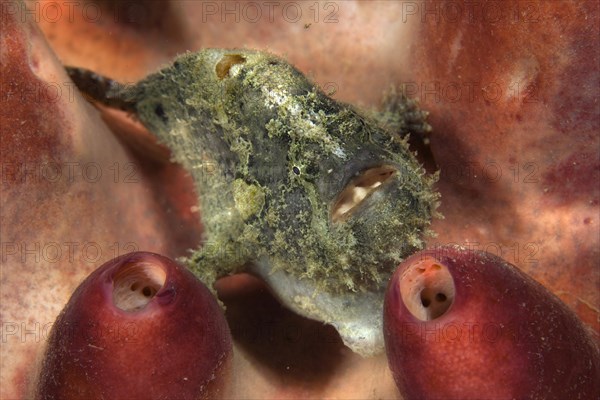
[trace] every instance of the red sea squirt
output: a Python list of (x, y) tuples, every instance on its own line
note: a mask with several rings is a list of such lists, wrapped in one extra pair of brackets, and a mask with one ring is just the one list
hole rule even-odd
[(76, 290), (52, 328), (37, 388), (37, 399), (171, 399), (220, 398), (231, 369), (232, 347), (231, 336), (220, 306), (206, 287), (186, 269), (168, 258), (153, 253), (138, 252), (125, 255), (108, 262), (91, 274)]
[(401, 264), (391, 279), (385, 299), (384, 314), (384, 334), (389, 363), (397, 385), (405, 399), (596, 399), (600, 394), (600, 356), (597, 339), (592, 337), (593, 333), (556, 297), (541, 285), (501, 258), (488, 253), (471, 251), (458, 247), (443, 247), (416, 253)]

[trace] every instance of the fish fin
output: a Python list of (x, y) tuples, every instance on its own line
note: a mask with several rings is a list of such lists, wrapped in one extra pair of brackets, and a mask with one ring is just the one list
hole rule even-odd
[(90, 70), (78, 67), (65, 66), (65, 70), (82, 94), (90, 101), (97, 102), (109, 107), (131, 112), (135, 112), (135, 102), (124, 98), (123, 94), (125, 90), (126, 85), (120, 83), (114, 80), (96, 73)]
[(397, 90), (395, 86), (391, 86), (384, 94), (381, 103), (380, 111), (375, 113), (375, 117), (380, 123), (384, 127), (389, 131), (403, 137), (407, 136), (407, 134), (416, 135), (422, 138), (427, 137), (433, 128), (428, 124), (426, 120), (429, 113), (419, 108), (418, 101), (407, 97), (403, 90)]

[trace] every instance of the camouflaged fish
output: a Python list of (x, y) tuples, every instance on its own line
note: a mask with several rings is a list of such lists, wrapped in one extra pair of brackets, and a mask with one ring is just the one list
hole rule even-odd
[(347, 346), (363, 356), (383, 351), (382, 320), (383, 296), (389, 277), (401, 260), (423, 247), (423, 238), (436, 211), (439, 196), (433, 189), (434, 177), (427, 175), (401, 137), (409, 132), (421, 133), (430, 129), (414, 103), (402, 98), (396, 105), (395, 119), (400, 132), (392, 133), (350, 106), (331, 99), (301, 73), (281, 58), (260, 51), (209, 49), (181, 56), (170, 66), (131, 86), (124, 86), (85, 70), (66, 68), (80, 89), (101, 102), (133, 112), (146, 127), (171, 149), (174, 159), (190, 172), (196, 184), (205, 236), (203, 245), (184, 261), (210, 288), (218, 277), (243, 271), (255, 274), (265, 280), (282, 303), (301, 315), (333, 325)]

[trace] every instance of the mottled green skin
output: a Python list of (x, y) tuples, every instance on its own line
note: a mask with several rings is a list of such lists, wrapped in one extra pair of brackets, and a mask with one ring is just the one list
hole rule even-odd
[[(171, 149), (175, 159), (193, 174), (199, 196), (206, 243), (187, 260), (190, 268), (210, 286), (218, 277), (243, 270), (244, 264), (266, 257), (274, 270), (282, 269), (298, 278), (313, 280), (317, 289), (337, 293), (352, 290), (377, 290), (403, 258), (422, 248), (422, 239), (436, 208), (438, 196), (432, 188), (433, 178), (427, 177), (401, 137), (390, 133), (349, 106), (329, 98), (303, 75), (283, 60), (267, 53), (244, 50), (207, 50), (181, 56), (172, 65), (117, 94), (133, 105), (139, 119)], [(333, 223), (331, 219), (331, 209), (337, 196), (352, 178), (367, 168), (393, 164), (400, 172), (372, 195), (345, 221)], [(426, 128), (421, 112), (406, 104), (405, 124)]]
[[(401, 137), (425, 133), (431, 128), (423, 121), (426, 114), (401, 95), (392, 94), (378, 119), (382, 124), (328, 97), (285, 61), (269, 54), (255, 51), (210, 49), (180, 57), (170, 66), (132, 86), (126, 87), (90, 71), (67, 67), (70, 76), (86, 95), (107, 105), (130, 111), (153, 133), (172, 150), (173, 157), (191, 173), (196, 184), (204, 227), (204, 242), (186, 261), (190, 268), (210, 287), (218, 277), (244, 270), (262, 277), (284, 305), (302, 315), (333, 325), (347, 346), (359, 354), (370, 356), (383, 351), (383, 296), (389, 276), (403, 258), (422, 248), (431, 218), (435, 216), (439, 195), (432, 189), (435, 177), (426, 175)], [(332, 211), (338, 197), (358, 177), (367, 186), (363, 173), (378, 168), (397, 172), (390, 176), (343, 219), (333, 222)]]

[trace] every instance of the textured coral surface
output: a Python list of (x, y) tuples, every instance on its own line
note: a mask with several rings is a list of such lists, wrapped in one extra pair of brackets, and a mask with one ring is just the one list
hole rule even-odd
[[(377, 107), (381, 94), (392, 84), (401, 85), (429, 111), (433, 131), (426, 146), (419, 137), (412, 141), (428, 169), (441, 171), (442, 212), (446, 218), (433, 224), (438, 236), (428, 246), (455, 243), (500, 255), (542, 283), (569, 305), (585, 323), (598, 332), (600, 301), (599, 161), (598, 44), (599, 9), (596, 1), (462, 3), (416, 2), (257, 2), (250, 6), (243, 2), (149, 1), (57, 1), (1, 2), (0, 55), (0, 149), (2, 153), (0, 317), (2, 325), (0, 395), (2, 399), (27, 397), (51, 325), (77, 285), (94, 269), (112, 257), (134, 250), (148, 250), (176, 258), (197, 245), (201, 234), (200, 214), (190, 177), (133, 120), (114, 111), (99, 113), (76, 92), (60, 63), (85, 67), (125, 82), (133, 82), (164, 65), (179, 53), (210, 47), (247, 47), (268, 50), (285, 57), (336, 98), (365, 107)], [(364, 360), (344, 347), (332, 328), (299, 317), (282, 308), (259, 281), (242, 274), (220, 281), (218, 287), (235, 342), (236, 371), (233, 392), (252, 398), (393, 398), (399, 396), (383, 355)]]

